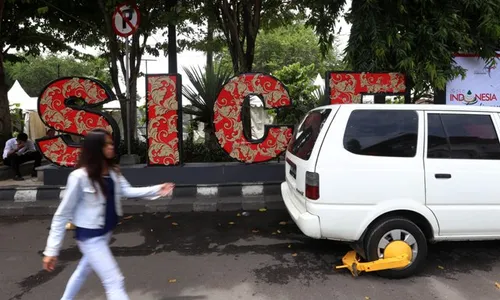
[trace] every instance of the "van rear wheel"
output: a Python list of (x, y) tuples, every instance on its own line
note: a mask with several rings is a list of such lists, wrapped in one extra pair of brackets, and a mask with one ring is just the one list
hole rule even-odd
[(407, 244), (411, 249), (412, 256), (410, 265), (404, 268), (387, 270), (377, 272), (378, 275), (388, 278), (405, 278), (413, 275), (419, 272), (424, 266), (428, 250), (426, 236), (418, 226), (410, 220), (403, 218), (394, 217), (392, 218), (384, 219), (374, 224), (367, 233), (365, 240), (365, 251), (368, 261), (373, 261), (384, 258), (384, 252), (387, 246), (392, 242), (401, 241)]

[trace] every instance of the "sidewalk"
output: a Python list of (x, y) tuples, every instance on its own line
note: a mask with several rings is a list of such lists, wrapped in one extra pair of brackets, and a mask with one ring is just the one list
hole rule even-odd
[(12, 179), (5, 180), (1, 180), (0, 183), (0, 189), (6, 188), (25, 187), (36, 187), (43, 186), (43, 182), (37, 180), (37, 178), (33, 178), (30, 176), (25, 176), (24, 179), (26, 180), (22, 181), (16, 181)]
[[(201, 212), (254, 210), (275, 209), (284, 210), (285, 206), (281, 197), (280, 185), (275, 183), (271, 184), (258, 184), (221, 185), (176, 186), (172, 197), (152, 201), (129, 199), (124, 199), (123, 204), (124, 213), (131, 214), (136, 214), (152, 212)], [(20, 183), (16, 181), (17, 187), (4, 180), (0, 186), (0, 216), (39, 215), (53, 215), (64, 193), (64, 187), (44, 186), (30, 179)]]

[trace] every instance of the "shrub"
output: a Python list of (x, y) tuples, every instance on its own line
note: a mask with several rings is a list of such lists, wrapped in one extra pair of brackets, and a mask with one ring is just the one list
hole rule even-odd
[[(139, 163), (144, 164), (147, 162), (147, 143), (139, 140), (132, 140), (131, 145), (131, 153), (139, 156)], [(127, 144), (123, 141), (125, 140), (121, 140), (118, 149), (118, 159), (123, 155), (127, 154)]]
[(194, 143), (190, 141), (185, 141), (183, 145), (184, 149), (184, 162), (188, 163), (191, 162), (228, 162), (235, 161), (225, 152), (219, 147), (212, 150), (208, 148), (202, 143)]

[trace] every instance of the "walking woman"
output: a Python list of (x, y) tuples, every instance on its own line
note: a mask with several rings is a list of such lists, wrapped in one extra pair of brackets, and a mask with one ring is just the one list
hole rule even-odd
[(112, 232), (122, 215), (121, 197), (134, 198), (148, 198), (152, 200), (172, 193), (174, 185), (170, 183), (149, 187), (133, 188), (121, 174), (114, 162), (115, 154), (113, 141), (111, 135), (104, 130), (98, 129), (89, 133), (85, 138), (78, 166), (69, 176), (64, 196), (53, 218), (43, 260), (44, 269), (50, 272), (54, 270), (59, 252), (64, 239), (66, 223), (71, 220), (76, 227), (75, 232), (75, 237), (82, 256), (78, 266), (67, 284), (62, 300), (74, 299), (92, 269), (99, 277), (104, 287), (108, 300), (129, 300), (125, 289), (124, 278), (109, 248), (109, 242)]

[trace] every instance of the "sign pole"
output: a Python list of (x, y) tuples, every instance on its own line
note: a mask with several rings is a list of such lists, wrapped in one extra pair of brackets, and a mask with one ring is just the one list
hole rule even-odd
[(127, 110), (127, 129), (126, 127), (127, 134), (126, 132), (127, 140), (127, 154), (130, 155), (131, 153), (131, 139), (132, 137), (130, 133), (131, 125), (131, 111), (132, 107), (131, 102), (132, 101), (130, 93), (130, 59), (129, 54), (130, 56), (129, 40), (128, 35), (125, 39), (126, 46), (125, 47), (126, 67), (125, 74), (126, 88)]
[(133, 5), (133, 6), (126, 4), (121, 4), (117, 6), (112, 18), (112, 25), (114, 30), (117, 35), (125, 38), (125, 60), (126, 58), (125, 69), (126, 95), (126, 120), (127, 125), (124, 129), (126, 132), (125, 136), (127, 140), (127, 155), (121, 155), (120, 164), (127, 165), (135, 164), (139, 162), (138, 155), (131, 155), (131, 140), (134, 135), (131, 131), (135, 129), (131, 127), (132, 113), (132, 102), (137, 99), (131, 99), (130, 86), (130, 80), (131, 72), (129, 36), (130, 36), (137, 32), (140, 22), (140, 12), (137, 6)]

